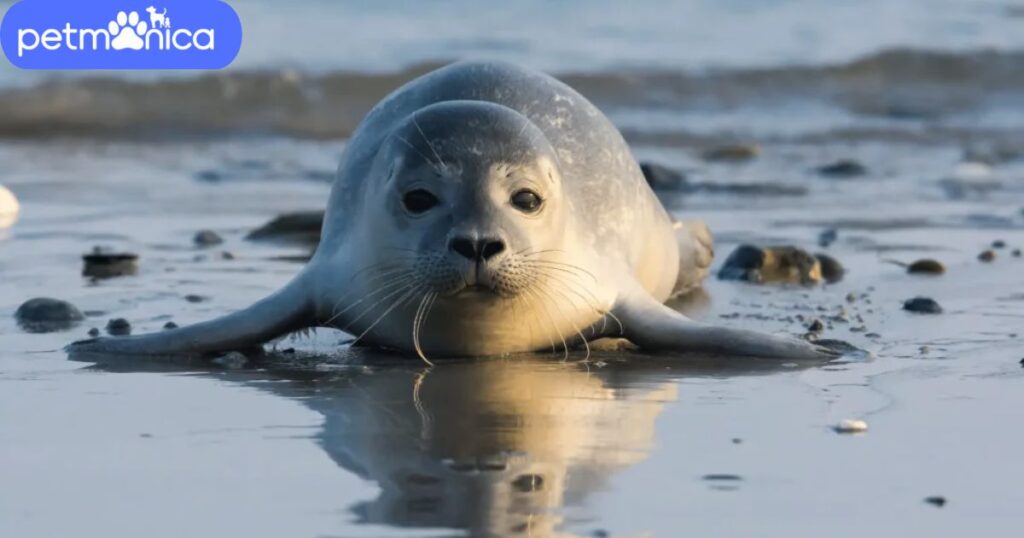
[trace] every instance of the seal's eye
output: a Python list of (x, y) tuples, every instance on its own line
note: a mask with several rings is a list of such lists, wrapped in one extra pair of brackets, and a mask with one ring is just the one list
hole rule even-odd
[(422, 189), (418, 189), (406, 193), (403, 198), (403, 204), (408, 211), (415, 214), (423, 213), (438, 205), (440, 202), (436, 196), (428, 191)]
[(522, 189), (513, 194), (510, 201), (514, 207), (525, 213), (533, 213), (539, 210), (542, 204), (542, 200), (538, 194), (531, 190), (527, 189)]

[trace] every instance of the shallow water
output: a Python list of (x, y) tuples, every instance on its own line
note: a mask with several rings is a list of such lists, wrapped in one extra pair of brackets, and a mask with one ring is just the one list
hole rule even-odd
[[(360, 3), (238, 1), (248, 40), (236, 67), (213, 75), (23, 73), (0, 68), (0, 182), (18, 195), (23, 209), (19, 221), (0, 235), (0, 536), (507, 536), (546, 536), (1011, 535), (1021, 523), (1024, 438), (1017, 427), (1024, 402), (1024, 260), (1010, 254), (1024, 245), (1024, 43), (1018, 2), (653, 1), (582, 9), (580, 2), (544, 3), (553, 16), (537, 19), (535, 1), (480, 10), (465, 3)], [(842, 282), (812, 289), (707, 280), (704, 291), (674, 305), (693, 316), (723, 324), (799, 334), (812, 317), (826, 321), (825, 337), (848, 340), (875, 355), (821, 364), (614, 352), (445, 362), (428, 371), (419, 361), (345, 345), (350, 336), (329, 329), (287, 338), (245, 367), (140, 358), (68, 357), (60, 348), (113, 318), (127, 318), (136, 333), (203, 320), (243, 307), (287, 282), (309, 250), (300, 244), (247, 241), (244, 235), (279, 213), (322, 209), (346, 138), (368, 106), (430, 63), (465, 56), (502, 58), (552, 70), (600, 105), (623, 131), (638, 159), (671, 166), (709, 189), (660, 195), (676, 216), (707, 220), (717, 240), (715, 269), (738, 243), (790, 244), (836, 256), (848, 270)], [(67, 299), (86, 313), (87, 320), (63, 332), (32, 334), (17, 327), (12, 314), (21, 302), (40, 295)], [(98, 281), (83, 278), (81, 256), (96, 244), (141, 255), (137, 275)], [(701, 152), (727, 142), (759, 142), (760, 156), (745, 163), (706, 163)], [(852, 158), (869, 169), (862, 178), (824, 178), (814, 168)], [(939, 259), (948, 271), (939, 277), (909, 276), (896, 264), (924, 257)], [(919, 295), (935, 298), (945, 313), (926, 317), (901, 310), (903, 300)], [(831, 427), (845, 418), (863, 418), (871, 428), (861, 435), (839, 435)], [(225, 237), (222, 245), (196, 248), (191, 237), (206, 227)], [(1007, 244), (990, 264), (976, 259), (996, 238)], [(819, 232), (837, 228), (837, 242), (817, 248)], [(288, 25), (303, 28), (303, 40), (279, 38)], [(942, 508), (924, 501), (931, 495), (947, 499)], [(786, 187), (781, 196), (757, 186)]]

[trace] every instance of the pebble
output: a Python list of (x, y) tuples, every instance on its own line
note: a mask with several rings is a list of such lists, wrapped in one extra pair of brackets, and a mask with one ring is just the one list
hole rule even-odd
[(223, 239), (220, 235), (213, 231), (208, 229), (197, 231), (193, 239), (194, 244), (202, 247), (215, 245), (223, 243)]
[(857, 298), (857, 297), (854, 293), (850, 292), (845, 297), (846, 302), (848, 303), (852, 303), (856, 302)]
[(95, 327), (91, 328), (90, 328), (87, 334), (91, 337), (98, 337), (101, 333), (99, 329)]
[(939, 262), (933, 259), (920, 259), (915, 261), (907, 266), (907, 272), (911, 274), (931, 274), (936, 275), (945, 273), (945, 267)]
[(1006, 245), (1005, 241), (1001, 240), (995, 240), (991, 243), (991, 247), (995, 249), (1002, 249), (1006, 247)]
[(839, 282), (843, 277), (845, 273), (845, 268), (834, 257), (821, 253), (816, 253), (815, 256), (819, 263), (821, 276), (828, 283), (832, 283)]
[(167, 321), (163, 326), (164, 331), (165, 330), (169, 330), (178, 328), (178, 326), (175, 322), (171, 321)]
[(829, 164), (821, 166), (816, 170), (820, 175), (835, 178), (849, 178), (861, 176), (867, 174), (867, 168), (859, 162), (849, 159), (843, 159)]
[(774, 282), (812, 285), (820, 283), (822, 279), (821, 262), (811, 254), (801, 249), (790, 246), (768, 247), (762, 248), (744, 244), (737, 247), (728, 257), (719, 271), (718, 278), (722, 280), (739, 280), (756, 283)]
[(983, 262), (988, 263), (994, 261), (996, 255), (994, 251), (989, 249), (982, 252), (978, 255), (978, 259)]
[(266, 224), (249, 233), (245, 238), (251, 240), (275, 240), (296, 242), (314, 245), (319, 243), (324, 213), (323, 211), (306, 211), (279, 215)]
[(1018, 257), (1018, 258), (1022, 256), (1022, 250), (1018, 248), (1019, 249), (1014, 249), (1011, 253), (1013, 257)]
[(707, 161), (718, 162), (739, 162), (748, 161), (759, 156), (761, 152), (760, 146), (756, 144), (731, 144), (718, 147), (712, 148), (702, 153), (702, 158)]
[(835, 228), (830, 228), (820, 233), (818, 237), (818, 244), (823, 248), (827, 248), (838, 239), (838, 232)]
[(133, 253), (120, 253), (112, 252), (97, 246), (91, 253), (83, 255), (84, 266), (82, 276), (101, 279), (135, 274), (137, 270), (138, 255)]
[(20, 210), (20, 206), (18, 201), (14, 194), (9, 189), (0, 184), (0, 229), (12, 227), (17, 220)]
[(824, 331), (824, 326), (823, 322), (819, 319), (813, 319), (807, 326), (807, 331), (814, 333), (820, 333)]
[(205, 301), (206, 297), (200, 295), (194, 294), (187, 294), (184, 298), (187, 302), (194, 303), (199, 303)]
[(933, 505), (940, 508), (944, 506), (947, 502), (946, 498), (942, 496), (930, 496), (926, 498), (925, 497), (924, 501), (929, 504)]
[(860, 433), (868, 430), (868, 425), (865, 421), (857, 419), (843, 419), (833, 429), (838, 433), (848, 434), (851, 433)]
[(940, 305), (933, 299), (919, 296), (905, 301), (903, 305), (903, 309), (912, 312), (928, 314), (938, 314), (943, 311)]
[(107, 334), (114, 336), (125, 336), (131, 334), (131, 325), (125, 318), (116, 318), (108, 321), (106, 328)]
[(640, 162), (640, 168), (650, 187), (655, 190), (679, 190), (684, 189), (689, 185), (686, 177), (683, 173), (659, 164), (647, 162)]
[(14, 315), (19, 326), (27, 332), (40, 333), (53, 332), (67, 329), (84, 320), (84, 316), (80, 310), (69, 302), (53, 298), (41, 297), (30, 299), (19, 306)]
[(221, 254), (222, 259), (227, 260), (232, 260), (236, 259), (235, 255), (232, 252), (228, 251), (223, 251)]

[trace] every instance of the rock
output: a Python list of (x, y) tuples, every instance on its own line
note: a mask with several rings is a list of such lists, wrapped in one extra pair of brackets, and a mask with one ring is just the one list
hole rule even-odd
[(931, 274), (936, 275), (943, 274), (945, 270), (944, 266), (938, 261), (931, 259), (920, 259), (915, 261), (907, 266), (907, 272), (911, 274)]
[(87, 331), (88, 336), (93, 337), (98, 337), (101, 333), (99, 329), (94, 327), (90, 328), (88, 332)]
[(194, 303), (199, 303), (205, 301), (207, 298), (200, 295), (194, 294), (189, 294), (184, 297), (187, 302)]
[(106, 328), (107, 333), (112, 336), (125, 336), (131, 334), (131, 325), (125, 318), (116, 318), (108, 321)]
[(941, 307), (934, 299), (918, 296), (904, 302), (903, 309), (912, 312), (926, 314), (939, 314), (943, 312)]
[(853, 292), (849, 292), (845, 297), (846, 302), (851, 304), (855, 302), (856, 302), (857, 298), (855, 294)]
[(844, 267), (834, 257), (821, 253), (816, 253), (815, 256), (820, 266), (820, 272), (823, 279), (828, 283), (835, 283), (841, 281), (845, 273)]
[(857, 419), (844, 419), (832, 428), (838, 433), (844, 434), (857, 433), (861, 433), (868, 430), (868, 425), (865, 421)]
[(640, 168), (650, 187), (655, 190), (685, 190), (688, 186), (688, 180), (684, 174), (675, 170), (655, 163), (641, 162)]
[(14, 315), (17, 323), (24, 331), (35, 333), (41, 333), (54, 332), (68, 329), (85, 319), (84, 316), (78, 308), (68, 302), (51, 298), (42, 297), (30, 299), (19, 306)]
[(102, 279), (136, 274), (137, 270), (138, 255), (133, 253), (115, 253), (99, 247), (94, 247), (92, 253), (83, 255), (84, 265), (82, 275), (88, 277)]
[(235, 256), (232, 252), (228, 251), (223, 251), (221, 254), (221, 258), (225, 260), (234, 260)]
[(280, 215), (264, 225), (248, 234), (246, 238), (252, 240), (276, 240), (303, 243), (313, 245), (318, 244), (324, 215), (324, 211), (308, 211)]
[(759, 156), (761, 152), (760, 146), (756, 144), (730, 144), (709, 149), (702, 153), (702, 158), (707, 161), (716, 162), (739, 162), (748, 161)]
[(163, 329), (165, 330), (169, 330), (178, 328), (178, 325), (172, 321), (168, 321), (163, 325)]
[(982, 252), (978, 255), (978, 260), (985, 263), (989, 263), (995, 260), (996, 255), (994, 251), (989, 249)]
[(831, 228), (820, 233), (818, 237), (818, 243), (820, 247), (827, 248), (838, 239), (838, 232), (835, 228)]
[(832, 163), (818, 167), (817, 172), (823, 176), (835, 178), (851, 178), (861, 176), (867, 174), (867, 168), (859, 162), (848, 159), (843, 159)]
[(1012, 256), (1014, 257), (1018, 257), (1018, 258), (1022, 256), (1022, 252), (1021, 249), (1014, 249), (1011, 253)]
[(708, 481), (741, 481), (743, 480), (741, 476), (733, 474), (717, 473), (715, 474), (708, 474), (703, 476), (701, 480)]
[(218, 182), (224, 179), (224, 174), (215, 170), (200, 170), (195, 175), (195, 179), (206, 182)]
[(1005, 241), (1001, 240), (995, 240), (991, 243), (991, 247), (994, 249), (1002, 249), (1006, 247), (1006, 245)]
[(810, 333), (814, 333), (818, 334), (823, 332), (825, 328), (823, 322), (819, 319), (815, 318), (807, 325), (807, 329)]
[(947, 502), (946, 498), (942, 496), (930, 496), (925, 498), (925, 502), (933, 505), (940, 508), (944, 506)]
[(795, 283), (805, 285), (813, 285), (821, 282), (822, 278), (821, 264), (814, 256), (799, 248), (786, 246), (760, 248), (750, 245), (739, 245), (728, 257), (719, 271), (718, 278), (724, 280), (740, 280), (756, 283)]
[(223, 243), (223, 239), (220, 235), (213, 231), (208, 229), (197, 231), (193, 239), (193, 243), (198, 246), (202, 247), (216, 245)]
[(20, 210), (20, 205), (16, 197), (9, 189), (0, 184), (0, 229), (12, 227), (17, 220)]

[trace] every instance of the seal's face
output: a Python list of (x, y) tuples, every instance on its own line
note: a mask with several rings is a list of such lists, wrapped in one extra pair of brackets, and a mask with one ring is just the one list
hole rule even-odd
[(379, 194), (388, 209), (387, 237), (400, 239), (389, 254), (395, 274), (407, 274), (421, 291), (443, 297), (506, 300), (532, 292), (545, 277), (557, 271), (554, 259), (563, 244), (565, 223), (560, 178), (553, 153), (538, 129), (517, 114), (493, 106), (459, 115), (460, 110), (426, 110), (418, 112), (388, 140), (389, 176)]

